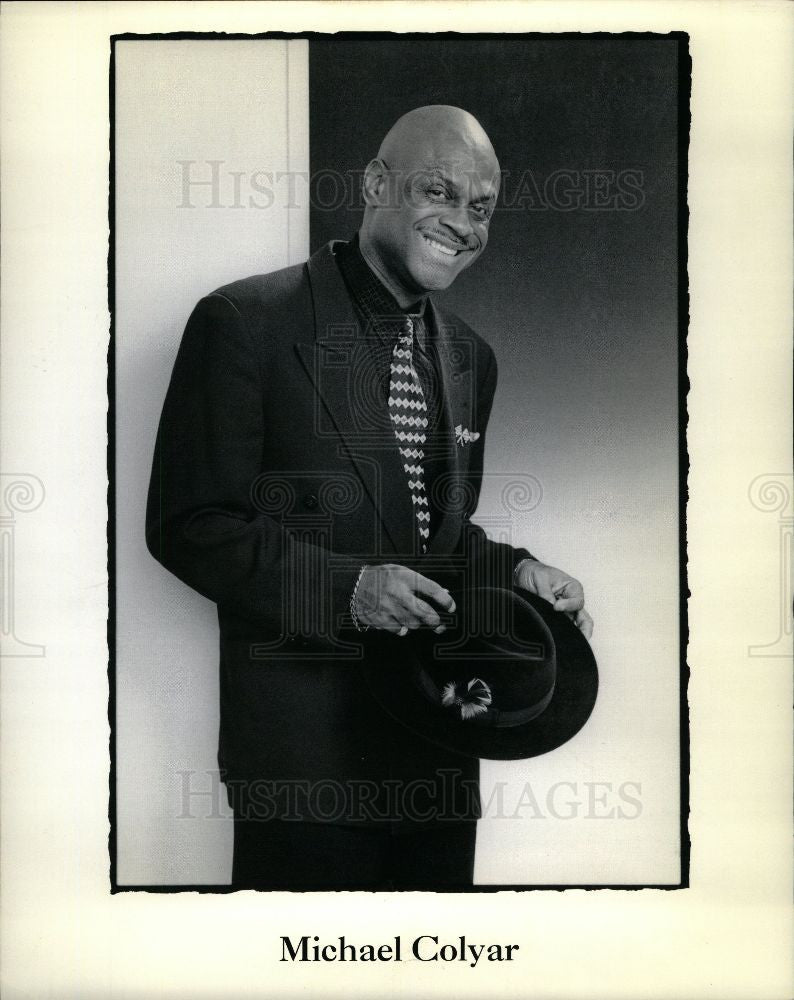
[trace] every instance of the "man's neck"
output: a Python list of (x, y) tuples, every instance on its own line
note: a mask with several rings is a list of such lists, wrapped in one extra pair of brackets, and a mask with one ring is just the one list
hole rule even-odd
[(359, 248), (362, 255), (367, 264), (384, 286), (391, 294), (401, 309), (406, 309), (410, 306), (425, 302), (428, 293), (412, 294), (403, 288), (401, 284), (393, 279), (382, 265), (377, 254), (362, 232), (359, 232)]

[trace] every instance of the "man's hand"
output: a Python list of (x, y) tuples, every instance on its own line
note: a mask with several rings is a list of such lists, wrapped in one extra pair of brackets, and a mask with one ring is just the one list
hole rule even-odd
[(435, 582), (408, 568), (397, 564), (382, 564), (365, 568), (360, 578), (356, 594), (356, 616), (362, 624), (403, 636), (410, 630), (426, 625), (439, 634), (446, 630), (438, 613), (424, 598), (428, 598), (444, 611), (455, 612), (455, 603), (448, 591)]
[(588, 640), (593, 632), (593, 620), (584, 607), (584, 590), (580, 582), (561, 570), (534, 560), (525, 559), (516, 567), (515, 578), (516, 585), (548, 601), (558, 611), (567, 613)]

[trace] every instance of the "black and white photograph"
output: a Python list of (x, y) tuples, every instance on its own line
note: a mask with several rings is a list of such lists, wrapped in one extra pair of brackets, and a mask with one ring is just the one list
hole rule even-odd
[(326, 890), (687, 884), (686, 727), (682, 717), (685, 445), (686, 216), (689, 68), (687, 38), (678, 35), (504, 36), (117, 37), (113, 48), (113, 445), (111, 475), (114, 510), (114, 880), (119, 889), (151, 886)]
[(792, 366), (794, 9), (783, 0), (645, 0), (372, 0), (0, 1), (0, 992), (4, 999), (519, 998), (538, 1000), (791, 1000), (792, 910)]

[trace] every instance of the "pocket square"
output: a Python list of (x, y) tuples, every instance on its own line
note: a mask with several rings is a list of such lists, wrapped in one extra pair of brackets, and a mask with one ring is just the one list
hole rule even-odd
[(456, 439), (459, 446), (471, 443), (476, 442), (480, 436), (480, 432), (472, 432), (467, 429), (469, 428), (463, 428), (462, 425), (457, 425), (455, 428)]

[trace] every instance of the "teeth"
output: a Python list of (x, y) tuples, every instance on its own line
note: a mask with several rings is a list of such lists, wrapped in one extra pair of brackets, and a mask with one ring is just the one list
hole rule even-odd
[(458, 251), (450, 248), (428, 237), (425, 237), (427, 241), (431, 246), (435, 248), (441, 252), (452, 256), (456, 255)]

